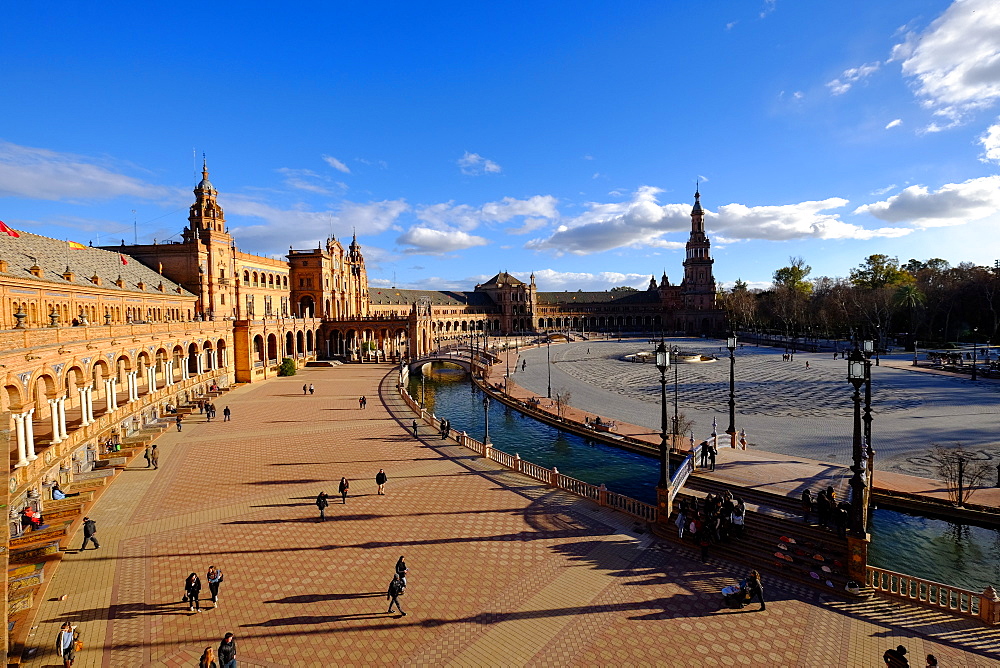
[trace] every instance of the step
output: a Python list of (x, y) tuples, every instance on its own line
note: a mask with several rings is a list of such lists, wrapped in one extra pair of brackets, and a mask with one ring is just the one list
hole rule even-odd
[(68, 496), (67, 498), (59, 500), (48, 500), (44, 502), (44, 510), (48, 512), (70, 508), (80, 508), (91, 501), (93, 497), (93, 492), (84, 492), (77, 496)]
[(16, 538), (9, 539), (9, 548), (12, 556), (17, 552), (22, 550), (36, 547), (49, 541), (60, 540), (66, 536), (69, 528), (72, 524), (72, 521), (65, 520), (60, 522), (52, 523), (47, 527), (39, 530), (27, 532)]
[(74, 482), (71, 484), (76, 485), (80, 482), (88, 482), (109, 477), (113, 477), (115, 474), (115, 469), (112, 467), (104, 466), (104, 467), (81, 473), (74, 474)]

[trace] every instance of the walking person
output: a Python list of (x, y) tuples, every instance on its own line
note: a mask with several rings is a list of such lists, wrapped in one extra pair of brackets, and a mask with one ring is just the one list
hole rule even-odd
[(145, 468), (151, 468), (151, 446), (147, 445), (144, 452), (143, 456), (147, 463)]
[(318, 495), (315, 501), (319, 511), (319, 521), (321, 522), (325, 521), (325, 511), (329, 504), (327, 492), (321, 491)]
[(236, 658), (237, 650), (234, 634), (230, 632), (225, 634), (224, 639), (221, 641), (217, 652), (220, 668), (237, 668)]
[(177, 431), (180, 432), (182, 431), (182, 417), (184, 417), (180, 414), (177, 414), (175, 418), (175, 423)]
[(95, 550), (100, 548), (99, 544), (96, 538), (96, 522), (92, 519), (88, 517), (84, 517), (83, 522), (83, 543), (80, 549), (82, 551), (87, 549), (88, 542), (93, 542)]
[(395, 574), (400, 579), (402, 590), (405, 590), (407, 584), (406, 577), (408, 570), (406, 565), (404, 556), (402, 554), (395, 565)]
[(224, 422), (226, 421), (230, 421), (231, 419), (231, 410), (228, 406), (225, 406), (223, 412), (224, 418)]
[(359, 410), (364, 408), (364, 397), (362, 396), (361, 398), (360, 396), (358, 400), (359, 404)]
[(158, 469), (159, 453), (157, 445), (155, 443), (151, 445), (150, 454), (150, 461), (155, 471)]
[(751, 570), (750, 574), (747, 580), (748, 602), (752, 603), (754, 598), (758, 599), (760, 603), (760, 607), (759, 610), (765, 610), (764, 592), (759, 572), (755, 570)]
[(192, 572), (185, 581), (185, 598), (189, 605), (189, 611), (201, 612), (199, 597), (202, 585), (200, 579), (196, 573)]
[(219, 665), (216, 659), (216, 655), (214, 651), (211, 647), (206, 647), (200, 658), (199, 664), (199, 668), (219, 668)]
[(890, 668), (905, 668), (910, 665), (906, 657), (907, 651), (905, 647), (900, 645), (895, 649), (888, 649), (883, 655), (883, 662)]
[(342, 477), (338, 487), (338, 490), (342, 497), (343, 504), (346, 504), (346, 500), (350, 486), (350, 484), (346, 477)]
[(82, 648), (82, 643), (79, 639), (80, 635), (76, 628), (68, 622), (64, 622), (61, 626), (60, 630), (57, 634), (56, 643), (56, 653), (62, 659), (64, 668), (71, 668), (76, 657), (76, 652)]
[(303, 393), (303, 395), (307, 395), (309, 391), (309, 387), (308, 384), (304, 384), (302, 387)]
[(210, 590), (212, 604), (213, 608), (218, 607), (219, 587), (224, 580), (223, 572), (214, 565), (211, 565), (208, 570), (206, 577)]
[(416, 419), (415, 418), (412, 422), (412, 429), (414, 438), (418, 438), (418, 423)]
[(395, 574), (392, 581), (390, 583), (387, 592), (387, 598), (390, 602), (387, 613), (392, 614), (394, 605), (402, 616), (406, 616), (405, 610), (403, 611), (398, 599), (398, 595), (402, 594), (403, 587), (398, 574)]
[(376, 475), (375, 481), (378, 486), (378, 495), (385, 495), (384, 488), (387, 481), (387, 476), (382, 468)]
[(710, 471), (715, 471), (716, 467), (716, 459), (718, 454), (718, 450), (714, 443), (709, 446), (709, 461)]
[(367, 407), (367, 398), (364, 394), (361, 398), (362, 402), (362, 409), (366, 409)]
[(315, 391), (314, 385), (311, 383), (310, 382), (308, 389), (310, 395), (313, 395)]
[(701, 461), (700, 465), (703, 469), (708, 467), (708, 455), (709, 443), (706, 441), (700, 445), (701, 453)]

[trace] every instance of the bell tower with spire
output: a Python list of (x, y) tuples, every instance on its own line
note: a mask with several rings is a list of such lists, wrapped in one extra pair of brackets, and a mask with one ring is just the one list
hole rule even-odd
[(695, 201), (691, 213), (691, 230), (686, 247), (686, 257), (683, 263), (684, 277), (681, 286), (681, 296), (683, 308), (690, 310), (714, 310), (716, 306), (716, 284), (713, 273), (714, 260), (711, 256), (711, 242), (705, 234), (704, 221), (704, 211), (700, 202), (700, 187), (696, 186)]

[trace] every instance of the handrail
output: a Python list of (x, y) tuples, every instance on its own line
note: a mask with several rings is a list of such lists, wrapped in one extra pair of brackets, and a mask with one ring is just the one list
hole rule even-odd
[(956, 615), (978, 619), (987, 624), (993, 625), (1000, 622), (1000, 599), (991, 585), (981, 593), (868, 565), (866, 569), (866, 585), (876, 592), (906, 600), (911, 602), (945, 611)]
[(681, 464), (675, 472), (669, 488), (669, 500), (671, 508), (676, 497), (687, 481), (694, 470), (694, 465), (696, 453), (700, 452), (701, 444), (689, 454), (684, 459)]

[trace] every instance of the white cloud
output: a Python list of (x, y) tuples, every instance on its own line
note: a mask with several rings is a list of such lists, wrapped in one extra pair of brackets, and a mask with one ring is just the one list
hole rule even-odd
[(0, 141), (0, 196), (19, 197), (54, 201), (67, 200), (110, 200), (121, 196), (151, 200), (182, 201), (191, 197), (188, 191), (153, 185), (101, 165), (95, 159), (46, 149), (30, 147)]
[(865, 79), (876, 72), (881, 67), (878, 61), (862, 65), (858, 67), (847, 69), (839, 77), (832, 80), (826, 84), (833, 95), (841, 95), (849, 91), (853, 85)]
[(902, 124), (902, 120), (897, 118), (889, 122), (885, 127), (885, 129), (889, 129), (900, 126)]
[(334, 192), (329, 186), (334, 185), (346, 190), (348, 186), (341, 182), (334, 182), (329, 178), (307, 169), (280, 168), (275, 171), (285, 176), (284, 183), (288, 186), (295, 189), (314, 193), (328, 195)]
[(351, 171), (349, 167), (341, 161), (336, 158), (332, 156), (327, 155), (323, 155), (322, 158), (329, 166), (343, 173), (349, 174)]
[(441, 230), (415, 225), (397, 239), (397, 243), (409, 247), (404, 250), (408, 253), (418, 253), (436, 255), (462, 250), (473, 247), (486, 245), (490, 242), (482, 237), (472, 235), (460, 230)]
[(505, 230), (507, 234), (518, 235), (526, 234), (542, 228), (549, 224), (549, 220), (542, 218), (527, 218), (520, 227), (508, 228)]
[(471, 153), (466, 151), (463, 156), (456, 161), (460, 168), (462, 173), (468, 175), (493, 174), (499, 173), (503, 170), (499, 164), (476, 153)]
[(800, 100), (804, 98), (804, 94), (800, 91), (797, 91), (793, 92), (793, 98), (796, 100)]
[(908, 33), (905, 40), (893, 48), (892, 60), (902, 60), (902, 71), (905, 76), (910, 77), (916, 94), (922, 101), (923, 105), (949, 121), (948, 127), (959, 124), (968, 111), (992, 106), (1000, 97), (1000, 4), (993, 0), (956, 0), (921, 34)]
[(765, 18), (769, 14), (775, 11), (776, 7), (777, 0), (764, 0), (763, 7), (760, 12), (759, 15), (760, 18)]
[(706, 225), (711, 227), (713, 231), (734, 239), (759, 239), (777, 241), (808, 238), (827, 239), (868, 239), (876, 237), (893, 237), (905, 235), (909, 230), (894, 228), (869, 229), (843, 221), (838, 213), (825, 213), (831, 209), (837, 209), (848, 205), (848, 200), (836, 197), (818, 201), (807, 201), (795, 204), (749, 207), (742, 204), (731, 204), (720, 206), (716, 215), (706, 215)]
[(652, 274), (640, 273), (600, 272), (596, 273), (584, 272), (562, 272), (550, 269), (535, 270), (536, 282), (539, 290), (546, 291), (563, 291), (572, 290), (602, 291), (615, 287), (626, 285), (640, 289), (645, 289), (648, 285)]
[(726, 22), (725, 28), (728, 32), (730, 30), (738, 24), (738, 21), (732, 21), (727, 23)]
[(897, 184), (891, 184), (888, 186), (874, 190), (870, 194), (874, 196), (881, 196), (886, 194), (897, 188)]
[(984, 135), (979, 140), (985, 150), (980, 160), (985, 162), (989, 161), (1000, 162), (1000, 122), (989, 127)]
[(427, 223), (429, 227), (441, 230), (456, 228), (466, 231), (474, 230), (482, 223), (505, 223), (513, 219), (524, 217), (551, 219), (558, 218), (559, 213), (556, 207), (557, 198), (547, 195), (538, 195), (525, 199), (519, 199), (508, 197), (496, 202), (488, 202), (477, 208), (465, 204), (457, 205), (451, 202), (422, 206), (417, 209), (417, 218)]
[(908, 223), (922, 228), (958, 225), (987, 217), (1000, 211), (1000, 174), (968, 180), (962, 183), (945, 184), (933, 192), (921, 185), (910, 186), (898, 194), (883, 201), (861, 206), (854, 213), (868, 213), (882, 220), (892, 223)]
[[(308, 209), (303, 205), (288, 209), (279, 208), (252, 198), (238, 195), (228, 195), (223, 204), (230, 219), (231, 231), (241, 245), (248, 244), (255, 248), (268, 249), (281, 248), (288, 244), (299, 247), (309, 247), (328, 236), (332, 232), (339, 237), (350, 236), (356, 228), (366, 235), (374, 235), (391, 228), (401, 214), (410, 208), (403, 200), (391, 200), (364, 203), (344, 202), (334, 210), (316, 211)], [(237, 217), (259, 218), (263, 223), (251, 224), (242, 223)]]

